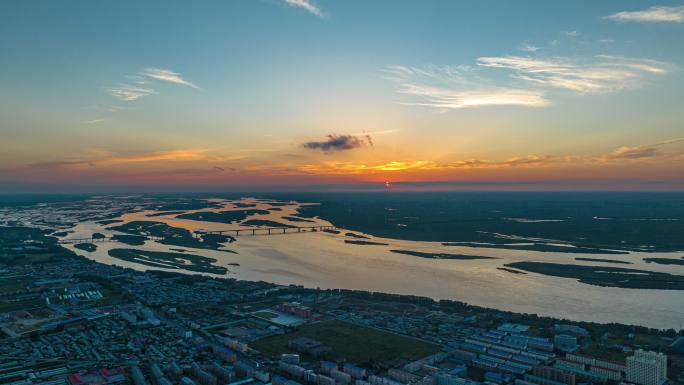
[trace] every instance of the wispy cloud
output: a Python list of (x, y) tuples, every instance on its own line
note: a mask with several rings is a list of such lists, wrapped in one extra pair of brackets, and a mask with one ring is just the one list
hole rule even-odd
[(130, 155), (113, 153), (106, 151), (96, 151), (92, 152), (91, 156), (84, 156), (60, 161), (50, 162), (45, 162), (30, 164), (28, 168), (38, 169), (61, 168), (75, 168), (90, 167), (90, 168), (131, 164), (139, 164), (151, 162), (195, 161), (212, 159), (206, 155), (208, 150), (202, 149), (183, 149), (181, 150), (175, 150), (152, 152)]
[(682, 152), (672, 152), (664, 151), (662, 147), (679, 143), (684, 142), (684, 138), (677, 138), (645, 145), (631, 146), (621, 146), (608, 153), (593, 157), (592, 159), (603, 162), (617, 161), (622, 160), (644, 160), (660, 158), (665, 158), (676, 159), (682, 156)]
[(522, 167), (542, 167), (560, 161), (561, 158), (550, 155), (533, 155), (535, 154), (521, 157), (514, 157), (501, 161), (481, 160), (475, 159), (455, 161), (440, 165), (441, 168), (452, 168), (456, 169), (463, 168), (499, 168)]
[(682, 23), (684, 22), (684, 5), (680, 6), (654, 6), (644, 10), (636, 11), (624, 11), (615, 13), (604, 18), (619, 22), (636, 22), (659, 23), (667, 22)]
[(669, 65), (655, 60), (616, 57), (603, 55), (594, 57), (590, 62), (581, 63), (562, 58), (539, 59), (539, 58), (515, 56), (489, 57), (481, 57), (477, 59), (477, 64), (483, 67), (506, 69), (513, 70), (515, 78), (539, 85), (567, 89), (583, 93), (597, 93), (610, 92), (637, 86), (643, 82), (645, 74), (663, 74), (668, 72)]
[(324, 17), (324, 13), (315, 3), (310, 0), (283, 0), (287, 5), (304, 9), (306, 11), (319, 17)]
[(523, 43), (520, 48), (521, 51), (528, 52), (535, 52), (541, 49), (540, 48), (529, 43)]
[(121, 86), (109, 89), (109, 93), (114, 97), (123, 101), (135, 101), (146, 96), (152, 95), (157, 93), (156, 91), (150, 88), (143, 87), (130, 85), (121, 85)]
[(399, 129), (387, 129), (389, 130), (369, 131), (363, 131), (358, 133), (350, 134), (356, 136), (375, 135), (379, 135), (392, 134), (402, 131)]
[(110, 165), (116, 164), (137, 163), (159, 161), (189, 161), (205, 159), (206, 150), (202, 149), (188, 149), (186, 150), (176, 150), (156, 152), (147, 153), (139, 155), (113, 157), (93, 162), (97, 164)]
[[(126, 101), (135, 101), (147, 96), (157, 94), (156, 90), (152, 88), (151, 80), (155, 80), (173, 83), (199, 89), (199, 87), (181, 77), (179, 73), (167, 69), (151, 68), (147, 68), (137, 74), (127, 76), (127, 80), (125, 84), (108, 89), (108, 93), (119, 100)], [(118, 108), (115, 110), (110, 110), (110, 112), (116, 112), (122, 108)]]
[(509, 106), (542, 107), (549, 104), (541, 91), (516, 88), (490, 86), (482, 79), (478, 77), (473, 68), (466, 66), (447, 66), (443, 67), (431, 66), (424, 68), (397, 66), (388, 66), (383, 71), (386, 78), (394, 83), (397, 92), (408, 97), (408, 100), (400, 101), (400, 104), (430, 107), (443, 111), (455, 109), (483, 107), (488, 106)]
[(626, 159), (637, 159), (650, 158), (656, 156), (659, 152), (658, 148), (654, 147), (644, 147), (636, 146), (632, 147), (626, 146), (622, 146), (607, 154), (601, 156), (601, 158), (605, 160)]
[(97, 118), (99, 119), (94, 119), (88, 120), (81, 122), (84, 124), (91, 125), (101, 123), (105, 121), (107, 119), (101, 118)]
[(303, 143), (302, 147), (313, 150), (320, 150), (326, 153), (349, 150), (362, 147), (367, 145), (374, 146), (370, 135), (355, 136), (353, 135), (345, 135), (329, 134), (325, 140), (319, 141), (312, 141)]
[(146, 77), (162, 81), (164, 81), (187, 86), (197, 89), (200, 88), (192, 83), (182, 78), (180, 74), (171, 70), (166, 69), (152, 68), (148, 68), (143, 70), (141, 74)]
[(650, 59), (638, 59), (607, 55), (598, 55), (595, 57), (604, 61), (600, 64), (607, 67), (623, 67), (648, 73), (663, 75), (671, 71), (674, 65)]

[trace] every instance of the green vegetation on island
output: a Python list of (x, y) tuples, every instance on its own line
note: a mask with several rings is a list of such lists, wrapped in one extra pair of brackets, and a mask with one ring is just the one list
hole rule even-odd
[(96, 245), (92, 243), (79, 243), (74, 245), (74, 248), (85, 251), (89, 252), (93, 252), (97, 250), (97, 245)]
[(177, 210), (173, 211), (164, 211), (147, 214), (146, 217), (155, 217), (171, 215), (176, 215), (185, 213), (185, 211), (180, 211)]
[[(400, 194), (384, 193), (294, 193), (278, 196), (300, 201), (321, 203), (300, 207), (298, 217), (318, 217), (329, 221), (338, 227), (373, 235), (377, 237), (432, 242), (465, 242), (498, 244), (521, 243), (568, 244), (584, 248), (599, 250), (612, 250), (670, 252), (684, 250), (684, 210), (680, 193), (661, 193), (656, 198), (648, 193), (559, 193), (531, 192), (509, 193), (487, 192), (404, 192)], [(558, 252), (585, 253), (580, 249), (564, 248)]]
[(178, 200), (174, 200), (170, 203), (163, 204), (154, 206), (153, 209), (159, 211), (180, 211), (195, 210), (211, 208), (217, 208), (221, 207), (221, 203), (210, 202), (206, 200), (202, 199), (182, 199)]
[(148, 236), (162, 238), (156, 242), (177, 246), (194, 248), (219, 250), (223, 247), (223, 243), (235, 241), (233, 237), (221, 234), (204, 234), (192, 233), (188, 230), (170, 226), (163, 222), (145, 221), (133, 221), (121, 225), (109, 228), (111, 230), (122, 232), (127, 234), (143, 236)]
[(577, 254), (629, 254), (625, 251), (610, 250), (593, 248), (581, 247), (564, 246), (541, 243), (537, 243), (503, 244), (487, 244), (468, 242), (450, 242), (448, 243), (443, 243), (444, 246), (461, 246), (477, 248), (492, 248), (499, 249), (522, 250), (545, 252), (570, 253)]
[(505, 265), (507, 267), (550, 276), (576, 279), (580, 282), (597, 286), (642, 289), (684, 290), (684, 276), (652, 271), (604, 266), (592, 266), (538, 262), (523, 261), (510, 263)]
[(654, 263), (666, 265), (683, 265), (684, 267), (684, 259), (666, 258), (659, 258), (653, 257), (651, 258), (644, 258), (644, 260), (648, 263)]
[(360, 239), (370, 239), (370, 238), (364, 235), (356, 234), (351, 232), (347, 232), (346, 234), (345, 232), (345, 236)]
[(379, 242), (360, 240), (351, 240), (345, 239), (344, 242), (349, 244), (362, 245), (389, 245), (386, 243)]
[(97, 221), (98, 224), (104, 225), (108, 225), (116, 223), (120, 223), (124, 221), (120, 219), (108, 219), (106, 220)]
[(169, 252), (162, 252), (132, 249), (112, 249), (107, 252), (111, 256), (118, 259), (141, 264), (152, 267), (162, 268), (179, 269), (196, 272), (218, 274), (226, 274), (227, 270), (225, 267), (212, 265), (217, 259), (192, 254)]
[(247, 208), (256, 207), (256, 204), (252, 203), (236, 202), (232, 204), (234, 205), (233, 206), (237, 208)]
[(632, 264), (632, 262), (611, 259), (593, 258), (581, 257), (577, 257), (574, 259), (579, 261), (598, 262), (607, 263), (622, 264)]
[(438, 253), (421, 252), (409, 250), (389, 250), (394, 253), (395, 253), (408, 255), (431, 259), (442, 259), (465, 260), (490, 259), (499, 259), (495, 257), (481, 256), (460, 254)]
[(266, 210), (254, 209), (248, 209), (246, 210), (232, 210), (216, 212), (207, 211), (203, 211), (179, 215), (175, 218), (181, 219), (185, 219), (208, 222), (227, 223), (239, 222), (244, 220), (248, 217), (254, 215), (264, 215), (270, 212)]
[(120, 242), (128, 245), (137, 246), (143, 245), (147, 239), (146, 237), (137, 235), (131, 235), (117, 234), (112, 236), (112, 240)]
[(252, 220), (248, 220), (241, 223), (243, 225), (251, 226), (268, 227), (290, 228), (294, 228), (297, 226), (294, 226), (274, 221), (268, 220), (262, 220), (254, 219)]
[(315, 221), (298, 217), (290, 216), (283, 216), (282, 218), (292, 222), (300, 222), (315, 223)]

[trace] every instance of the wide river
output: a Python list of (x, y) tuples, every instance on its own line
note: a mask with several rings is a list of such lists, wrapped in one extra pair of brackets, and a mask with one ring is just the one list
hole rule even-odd
[[(340, 234), (309, 232), (268, 235), (242, 235), (225, 247), (238, 253), (182, 247), (189, 252), (217, 259), (216, 264), (229, 268), (228, 277), (247, 280), (260, 280), (282, 284), (294, 284), (314, 288), (341, 288), (425, 296), (437, 299), (454, 299), (475, 305), (525, 313), (532, 313), (574, 320), (634, 324), (657, 328), (680, 328), (684, 322), (684, 292), (673, 290), (655, 290), (608, 288), (579, 283), (575, 279), (546, 276), (534, 273), (515, 274), (497, 269), (507, 263), (518, 261), (537, 261), (594, 265), (598, 263), (578, 261), (574, 257), (604, 258), (628, 261), (634, 264), (616, 266), (684, 275), (684, 266), (644, 263), (643, 257), (681, 257), (679, 253), (634, 253), (608, 256), (579, 254), (446, 246), (433, 242), (422, 242), (380, 238), (356, 232), (384, 245), (363, 245), (344, 243), (351, 239), (343, 228)], [(144, 270), (150, 267), (113, 258), (106, 253), (113, 248), (134, 248), (167, 252), (178, 247), (148, 241), (142, 246), (130, 246), (115, 242), (99, 243), (97, 251), (90, 253), (67, 246), (79, 254), (99, 262)], [(125, 222), (136, 220), (156, 221), (191, 230), (221, 230), (252, 227), (228, 224), (178, 219), (174, 215), (147, 217), (155, 211), (145, 211), (125, 214), (119, 218)], [(295, 216), (301, 204), (295, 203), (285, 206), (272, 206), (267, 202), (244, 198), (240, 202), (256, 204), (253, 208), (271, 210), (268, 215), (255, 215), (248, 218), (273, 220), (297, 226), (332, 224), (315, 217), (313, 223), (288, 221), (282, 217)], [(390, 249), (490, 256), (498, 259), (457, 260), (431, 259), (394, 253)], [(63, 239), (89, 237), (95, 232), (111, 235), (116, 233), (95, 222), (81, 222)], [(215, 200), (224, 206), (210, 211), (238, 210), (230, 200)]]

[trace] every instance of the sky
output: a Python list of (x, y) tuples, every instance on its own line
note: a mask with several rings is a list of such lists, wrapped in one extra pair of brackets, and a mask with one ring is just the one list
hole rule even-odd
[(47, 192), (394, 190), (533, 190), (684, 191), (684, 1), (649, 1), (251, 0), (180, 1), (73, 0), (67, 1), (7, 0), (0, 2), (0, 193)]

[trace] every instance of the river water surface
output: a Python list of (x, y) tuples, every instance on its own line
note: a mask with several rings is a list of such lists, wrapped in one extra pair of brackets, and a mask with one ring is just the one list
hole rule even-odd
[[(354, 233), (388, 245), (361, 245), (345, 243), (347, 230), (339, 229), (342, 233), (309, 232), (267, 235), (242, 235), (224, 247), (238, 253), (183, 247), (188, 252), (218, 259), (216, 264), (227, 267), (229, 271), (226, 277), (248, 280), (260, 280), (282, 284), (294, 284), (314, 288), (341, 288), (415, 295), (463, 301), (474, 305), (581, 321), (614, 322), (660, 328), (680, 328), (684, 321), (684, 292), (673, 290), (653, 290), (600, 287), (581, 283), (574, 279), (548, 276), (533, 273), (516, 274), (496, 269), (507, 263), (518, 261), (533, 261), (608, 266), (613, 265), (586, 261), (576, 261), (575, 257), (600, 258), (629, 261), (634, 264), (614, 266), (684, 275), (684, 266), (644, 263), (643, 257), (680, 257), (679, 253), (638, 253), (604, 256), (593, 254), (542, 252), (476, 247), (444, 246), (439, 243), (378, 238), (358, 232)], [(148, 241), (142, 246), (131, 246), (115, 242), (98, 243), (97, 251), (90, 253), (67, 246), (77, 253), (98, 262), (145, 270), (151, 267), (114, 258), (106, 253), (112, 248), (134, 248), (158, 251), (171, 251), (180, 247)], [(155, 221), (190, 230), (222, 230), (253, 227), (247, 226), (179, 219), (175, 215), (148, 217), (154, 210), (124, 214), (120, 219), (126, 222), (136, 220)], [(297, 226), (335, 225), (318, 218), (309, 219), (314, 223), (287, 221), (283, 216), (296, 216), (300, 204), (294, 202), (266, 215), (253, 215), (247, 219), (268, 219)], [(390, 249), (488, 256), (496, 259), (456, 260), (423, 258), (394, 253)], [(81, 222), (63, 239), (89, 237), (95, 232), (111, 235), (117, 233), (96, 222)], [(274, 209), (268, 202), (242, 198), (243, 203), (255, 203), (257, 209)], [(213, 211), (236, 209), (229, 200), (215, 200), (224, 206)]]

